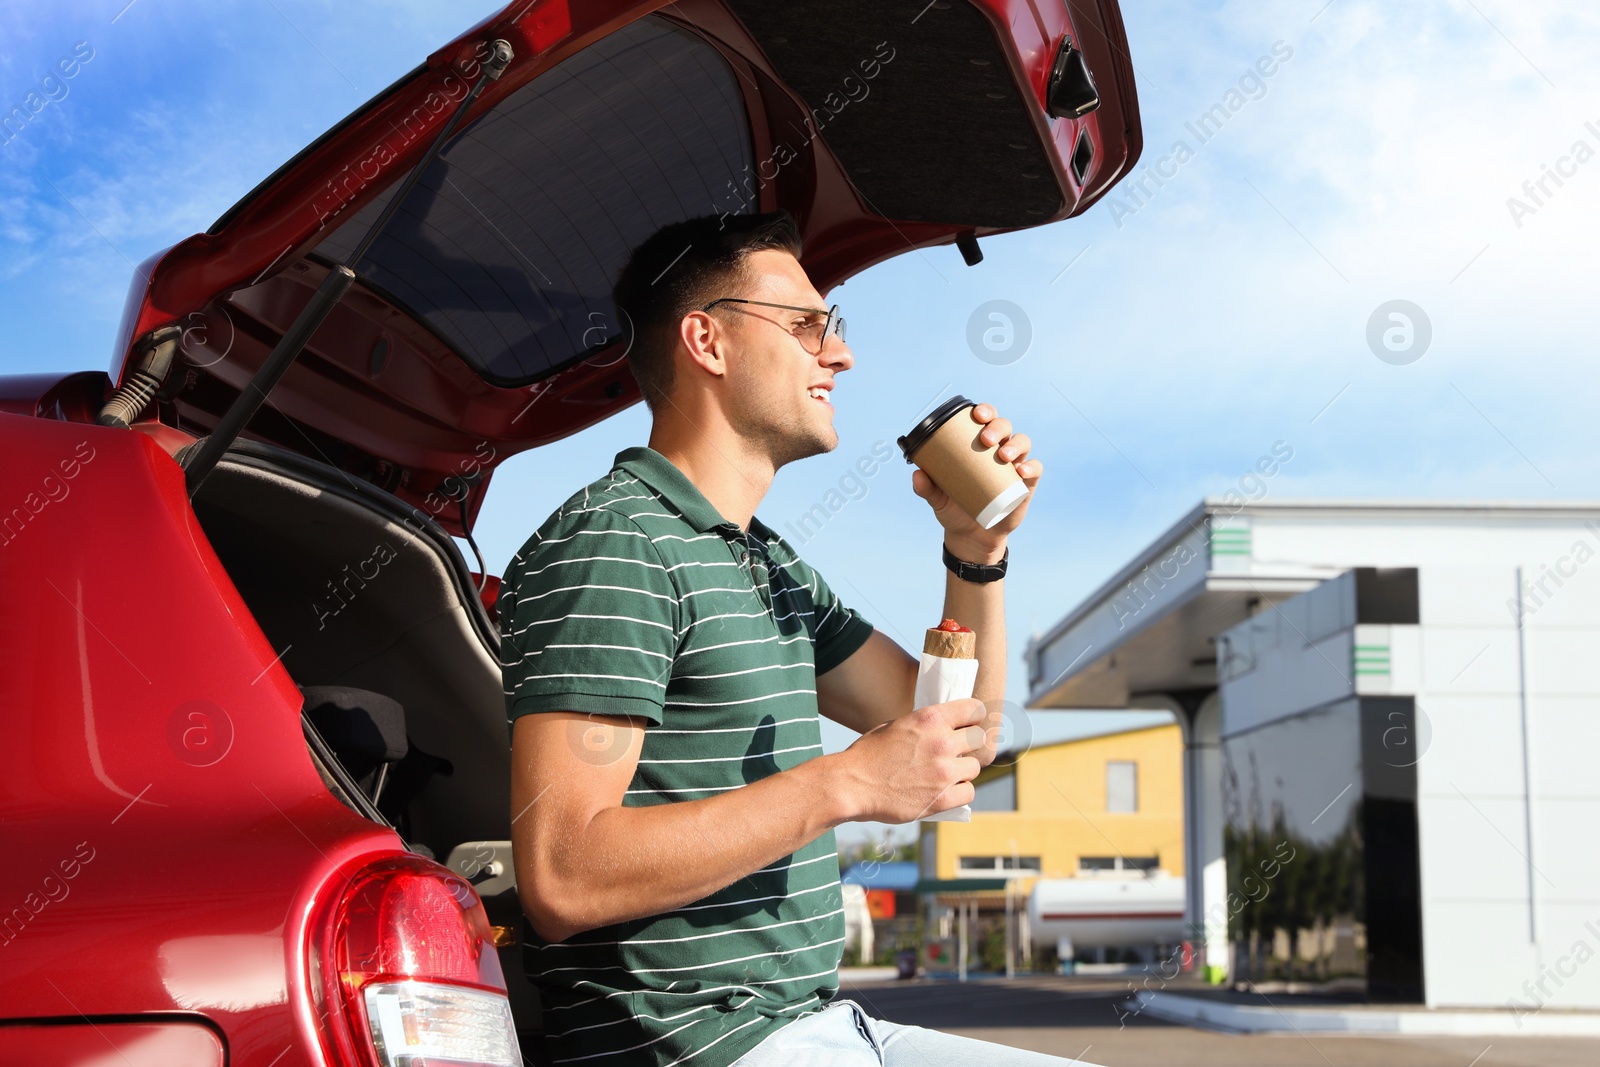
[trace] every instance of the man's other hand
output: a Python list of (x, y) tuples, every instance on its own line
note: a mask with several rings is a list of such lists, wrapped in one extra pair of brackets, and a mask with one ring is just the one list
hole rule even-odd
[(839, 785), (856, 820), (907, 823), (972, 801), (974, 792), (971, 781), (994, 755), (993, 740), (999, 732), (986, 730), (988, 715), (982, 701), (968, 698), (924, 707), (865, 733), (837, 758), (841, 771)]

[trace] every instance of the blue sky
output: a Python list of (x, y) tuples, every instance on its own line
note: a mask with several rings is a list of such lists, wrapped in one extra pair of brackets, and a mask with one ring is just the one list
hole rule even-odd
[[(1600, 497), (1591, 451), (1597, 407), (1594, 297), (1600, 285), (1600, 73), (1600, 13), (1576, 0), (1531, 5), (1495, 0), (1387, 4), (1372, 0), (1166, 4), (1124, 0), (1146, 138), (1144, 193), (1121, 192), (1080, 219), (985, 241), (985, 263), (968, 269), (952, 247), (903, 256), (861, 274), (833, 293), (848, 315), (857, 364), (835, 391), (840, 449), (784, 471), (759, 514), (780, 529), (822, 498), (877, 441), (892, 441), (934, 396), (955, 391), (992, 402), (1034, 437), (1047, 478), (1014, 545), (1008, 621), (1014, 654), (1204, 496), (1223, 494), (1280, 441), (1294, 452), (1266, 488), (1271, 499), (1323, 496), (1539, 499)], [(73, 77), (42, 86), (53, 99), (0, 149), (0, 313), (9, 326), (0, 362), (6, 374), (105, 367), (134, 262), (203, 228), (298, 149), (495, 6), (274, 0), (45, 4), (29, 0), (0, 9), (0, 108), (21, 103), (62, 60), (79, 59)], [(883, 466), (801, 551), (884, 630), (909, 640), (939, 615), (938, 530), (898, 460)], [(477, 534), (496, 571), (553, 507), (648, 432), (639, 407), (569, 440), (510, 460), (495, 478)], [(1033, 332), (1027, 353), (1005, 366), (977, 360), (965, 337), (978, 305), (999, 298), (1021, 307)], [(1413, 363), (1385, 363), (1367, 346), (1368, 319), (1391, 299), (1415, 303), (1431, 323), (1431, 344)], [(1106, 715), (1035, 714), (1037, 738), (1106, 728)], [(1204, 141), (1190, 127), (1215, 104), (1237, 105)], [(1022, 699), (1021, 664), (1013, 662), (1010, 696)], [(1270, 55), (1271, 77), (1250, 74)]]

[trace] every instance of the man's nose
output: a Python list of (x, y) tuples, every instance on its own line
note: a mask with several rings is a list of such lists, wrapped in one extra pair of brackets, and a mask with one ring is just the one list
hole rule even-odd
[(851, 369), (854, 363), (853, 352), (846, 343), (835, 334), (828, 338), (818, 358), (820, 364), (835, 374)]

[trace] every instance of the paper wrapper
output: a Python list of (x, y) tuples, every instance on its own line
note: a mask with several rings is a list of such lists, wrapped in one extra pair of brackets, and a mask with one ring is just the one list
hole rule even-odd
[[(921, 657), (914, 691), (913, 708), (918, 709), (930, 705), (973, 696), (978, 663), (975, 658), (947, 658), (925, 652)], [(971, 822), (971, 805), (961, 806), (923, 817), (923, 821), (946, 821)], [(971, 634), (955, 634), (949, 636), (970, 638)]]

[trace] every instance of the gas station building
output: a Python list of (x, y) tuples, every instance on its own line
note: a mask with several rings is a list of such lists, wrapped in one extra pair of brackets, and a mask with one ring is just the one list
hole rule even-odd
[(1270, 990), (1354, 992), (1372, 1001), (1447, 1007), (1600, 1008), (1600, 899), (1600, 773), (1600, 502), (1470, 502), (1382, 500), (1227, 501), (1207, 498), (1026, 649), (1031, 707), (1043, 709), (1166, 709), (1182, 729), (1186, 923), (1209, 979)]

